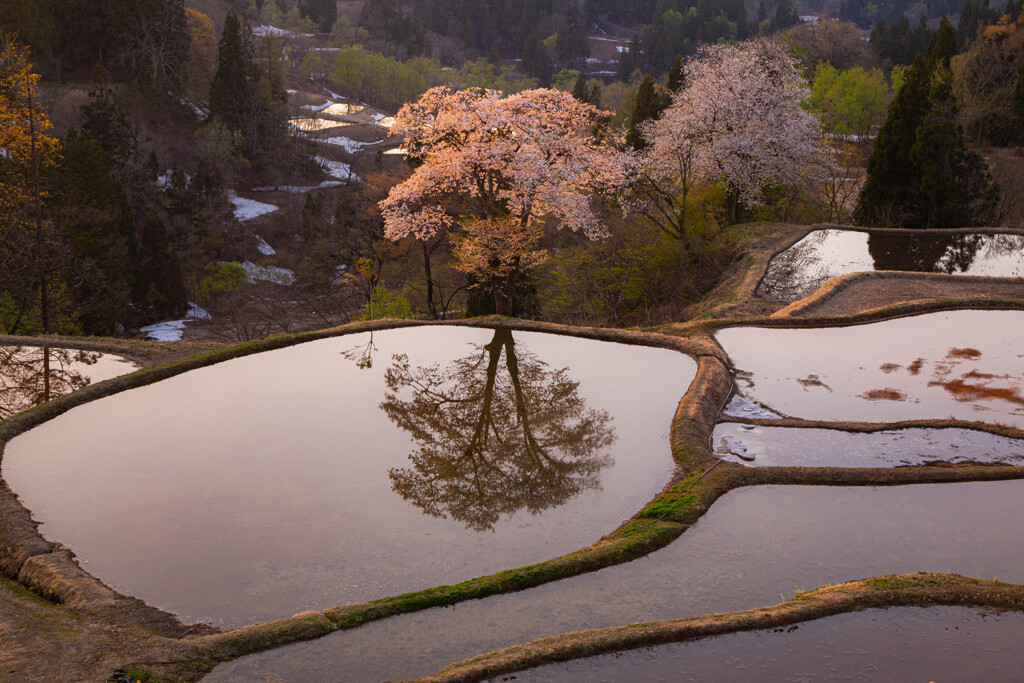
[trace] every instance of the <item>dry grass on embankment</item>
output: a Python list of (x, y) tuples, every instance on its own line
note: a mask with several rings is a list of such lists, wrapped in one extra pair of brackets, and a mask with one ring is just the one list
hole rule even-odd
[[(706, 319), (644, 332), (599, 328), (582, 328), (493, 317), (455, 323), (472, 326), (496, 326), (675, 349), (698, 360), (698, 374), (679, 404), (672, 426), (671, 447), (678, 470), (662, 492), (632, 518), (590, 546), (551, 560), (463, 582), (355, 605), (347, 605), (220, 633), (201, 626), (189, 629), (172, 616), (116, 593), (82, 570), (67, 551), (41, 537), (29, 515), (6, 485), (0, 485), (0, 571), (85, 620), (138, 636), (121, 639), (120, 660), (160, 680), (196, 680), (219, 662), (395, 615), (528, 588), (634, 559), (668, 544), (700, 518), (719, 496), (737, 487), (764, 484), (869, 485), (1024, 478), (1024, 469), (1004, 466), (936, 465), (902, 468), (751, 468), (717, 459), (708, 447), (721, 408), (733, 390), (727, 357), (710, 336), (717, 328), (732, 325), (803, 327), (850, 324), (937, 309), (935, 302), (907, 302), (862, 314), (811, 319), (762, 317), (779, 306), (766, 306), (752, 296), (771, 257), (816, 227), (766, 226), (766, 235), (715, 297)], [(75, 340), (63, 345), (120, 353), (146, 365), (165, 359), (170, 361), (88, 387), (0, 423), (0, 447), (16, 435), (83, 403), (232, 358), (338, 335), (423, 324), (415, 321), (377, 321), (312, 332), (277, 336), (228, 347), (192, 345), (184, 352), (206, 351), (197, 356), (179, 357), (181, 346), (136, 342)], [(44, 672), (60, 680), (89, 680), (86, 663), (74, 676), (64, 669)], [(932, 588), (937, 593), (960, 586), (956, 577)], [(844, 423), (844, 428), (871, 430), (879, 426), (865, 423)], [(955, 421), (928, 421), (928, 426), (964, 426)], [(901, 588), (885, 595), (902, 596)], [(73, 637), (88, 641), (81, 632)], [(0, 613), (1, 634), (5, 616)]]

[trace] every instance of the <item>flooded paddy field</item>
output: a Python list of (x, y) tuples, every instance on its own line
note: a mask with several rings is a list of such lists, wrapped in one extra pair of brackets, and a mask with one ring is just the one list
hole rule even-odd
[(0, 420), (80, 388), (134, 371), (139, 367), (120, 356), (92, 351), (52, 347), (20, 346), (0, 346)]
[(715, 336), (733, 362), (742, 393), (759, 404), (783, 414), (810, 420), (889, 422), (902, 420), (951, 418), (1024, 427), (1024, 351), (1019, 342), (1024, 325), (1024, 311), (959, 311), (934, 313), (853, 326), (808, 329), (730, 328), (719, 330)]
[(5, 479), (41, 525), (43, 535), (71, 546), (85, 569), (115, 588), (191, 620), (208, 619), (221, 626), (235, 626), (458, 581), (548, 559), (591, 543), (639, 510), (668, 480), (674, 467), (667, 437), (676, 406), (695, 375), (695, 361), (675, 351), (534, 333), (452, 327), (422, 327), (336, 337), (231, 360), (83, 405), (10, 441), (2, 462)]
[(789, 302), (805, 297), (833, 277), (856, 272), (886, 270), (1002, 277), (1024, 277), (1024, 235), (992, 234), (877, 233), (870, 233), (851, 230), (826, 229), (813, 231), (791, 247), (773, 258), (757, 291), (757, 295), (767, 299)]
[(731, 423), (720, 423), (714, 428), (714, 453), (726, 460), (753, 466), (842, 467), (890, 467), (920, 465), (931, 462), (1001, 464), (1024, 467), (1024, 440), (1005, 437), (975, 430), (952, 428), (941, 429), (913, 428), (872, 432), (851, 432), (827, 429), (774, 427)]
[(1024, 582), (1024, 531), (1014, 521), (1024, 514), (1024, 480), (889, 487), (761, 486), (733, 490), (721, 497), (694, 526), (666, 548), (632, 562), (522, 591), (394, 617), (315, 640), (243, 658), (217, 667), (207, 681), (374, 681), (416, 678), (471, 656), (566, 632), (766, 606), (792, 598), (796, 591), (844, 581), (907, 571), (946, 571), (1018, 583)]
[(1018, 680), (1024, 668), (1024, 650), (1019, 647), (1024, 634), (1024, 613), (983, 611), (969, 608), (940, 606), (928, 608), (904, 607), (842, 614), (778, 629), (738, 633), (700, 640), (625, 651), (516, 672), (515, 680), (536, 683), (630, 682), (643, 680), (700, 681), (728, 680), (761, 681), (855, 680), (862, 681), (941, 681)]

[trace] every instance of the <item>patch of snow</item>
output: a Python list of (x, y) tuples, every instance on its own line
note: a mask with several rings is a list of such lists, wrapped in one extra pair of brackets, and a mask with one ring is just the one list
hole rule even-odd
[(335, 277), (332, 281), (332, 285), (341, 285), (345, 279), (345, 276), (347, 272), (347, 265), (343, 264), (337, 267), (335, 271)]
[(407, 154), (407, 149), (399, 147), (398, 148), (394, 148), (387, 150), (382, 153), (385, 155), (403, 155), (403, 156)]
[(198, 119), (204, 119), (209, 115), (209, 111), (186, 98), (180, 98), (180, 102), (191, 109)]
[(194, 302), (188, 302), (188, 310), (186, 314), (186, 319), (199, 320), (208, 320), (213, 317), (204, 309)]
[(261, 37), (270, 35), (275, 36), (282, 37), (290, 34), (292, 32), (269, 25), (261, 25), (259, 26), (253, 26), (252, 31), (253, 35)]
[(177, 320), (158, 323), (140, 328), (140, 332), (144, 333), (148, 339), (163, 342), (172, 342), (181, 340), (185, 327), (186, 320)]
[(300, 109), (308, 110), (314, 112), (320, 112), (329, 107), (333, 104), (330, 100), (321, 105), (303, 105)]
[(336, 93), (326, 88), (322, 89), (334, 100), (341, 100), (348, 99), (343, 96)]
[(395, 124), (396, 120), (394, 116), (388, 116), (381, 114), (376, 114), (371, 117), (373, 122), (377, 125), (385, 128), (389, 128)]
[(269, 25), (252, 26), (252, 34), (258, 37), (273, 36), (282, 37), (286, 36), (309, 37), (313, 37), (313, 34), (307, 33), (295, 33), (294, 31), (283, 29)]
[(351, 154), (355, 153), (366, 147), (374, 146), (380, 144), (380, 141), (370, 142), (359, 142), (343, 136), (329, 138), (323, 139), (322, 142), (341, 147)]
[(734, 417), (756, 419), (781, 419), (781, 416), (737, 394), (735, 394), (723, 411), (723, 414), (730, 417)]
[(262, 255), (267, 256), (271, 256), (276, 254), (276, 250), (265, 241), (262, 237), (258, 235), (254, 235), (257, 242), (257, 249)]
[(259, 266), (249, 261), (242, 261), (241, 265), (246, 272), (249, 282), (252, 283), (259, 281), (271, 282), (284, 285), (289, 285), (293, 284), (295, 277), (294, 271), (284, 268), (276, 266)]
[(323, 189), (342, 186), (344, 184), (339, 181), (324, 181), (316, 186), (269, 186), (253, 188), (252, 192), (265, 192), (278, 191), (295, 194), (301, 194)]
[(235, 207), (234, 215), (238, 221), (243, 222), (277, 211), (279, 207), (274, 205), (260, 202), (250, 199), (240, 197), (233, 191), (229, 191), (228, 196), (229, 200)]
[(334, 161), (319, 156), (313, 158), (331, 176), (342, 180), (349, 181), (359, 182), (358, 176), (353, 173), (350, 165), (343, 162)]

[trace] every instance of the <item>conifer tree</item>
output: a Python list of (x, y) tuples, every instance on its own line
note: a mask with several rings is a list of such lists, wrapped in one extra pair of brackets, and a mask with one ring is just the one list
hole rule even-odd
[(677, 55), (668, 75), (667, 88), (670, 93), (675, 93), (685, 86), (686, 79), (686, 75), (683, 63), (682, 57)]
[(949, 23), (945, 21), (930, 43), (927, 52), (928, 57), (918, 54), (891, 106), (868, 163), (867, 177), (859, 199), (855, 216), (861, 224), (886, 225), (914, 228), (949, 228), (984, 225), (992, 220), (999, 193), (980, 155), (967, 149), (962, 128), (956, 121), (956, 105), (948, 63), (955, 50), (955, 36)]
[(654, 80), (651, 75), (647, 74), (639, 86), (637, 94), (636, 104), (627, 122), (626, 143), (635, 150), (643, 150), (648, 144), (640, 131), (640, 124), (647, 120), (656, 119), (664, 109), (665, 104), (656, 92)]
[(957, 39), (956, 32), (949, 21), (944, 17), (937, 32), (933, 36), (929, 43), (926, 53), (929, 69), (933, 74), (938, 68), (948, 69), (952, 58), (957, 54)]
[(872, 225), (899, 223), (900, 216), (914, 212), (917, 203), (916, 189), (920, 181), (918, 172), (910, 163), (910, 151), (916, 141), (916, 133), (929, 109), (928, 95), (930, 75), (924, 56), (918, 55), (913, 64), (906, 70), (903, 83), (890, 106), (887, 118), (879, 132), (868, 165), (867, 176), (860, 195), (855, 215), (859, 223)]
[(211, 117), (221, 120), (233, 130), (240, 130), (242, 126), (242, 109), (251, 97), (251, 90), (254, 71), (251, 54), (251, 41), (247, 35), (248, 27), (243, 32), (243, 21), (235, 13), (229, 13), (226, 18), (218, 48), (217, 68), (211, 81), (209, 103)]
[(572, 96), (578, 99), (582, 102), (590, 101), (590, 91), (587, 87), (587, 78), (581, 71), (577, 76), (577, 80), (572, 86)]

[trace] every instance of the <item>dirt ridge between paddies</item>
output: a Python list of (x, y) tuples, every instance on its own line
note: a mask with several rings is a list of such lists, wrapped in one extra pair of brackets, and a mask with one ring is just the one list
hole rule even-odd
[[(67, 550), (42, 538), (28, 513), (5, 484), (0, 483), (0, 571), (81, 614), (97, 615), (130, 628), (148, 629), (154, 643), (125, 658), (153, 680), (196, 680), (219, 662), (316, 637), (394, 615), (522, 589), (634, 559), (668, 544), (700, 518), (719, 496), (737, 487), (768, 483), (866, 485), (1024, 478), (1024, 468), (997, 466), (922, 466), (898, 469), (784, 468), (749, 468), (717, 459), (709, 448), (713, 428), (733, 388), (727, 356), (708, 334), (720, 326), (751, 324), (751, 319), (713, 320), (640, 332), (605, 328), (585, 328), (493, 317), (474, 320), (432, 323), (413, 321), (377, 321), (257, 340), (152, 367), (88, 387), (0, 423), (0, 445), (16, 435), (83, 403), (225, 360), (313, 340), (366, 331), (429, 324), (452, 324), (534, 331), (674, 349), (696, 357), (699, 372), (678, 405), (671, 429), (671, 449), (678, 469), (663, 491), (628, 521), (592, 545), (548, 561), (463, 582), (355, 605), (347, 605), (220, 633), (201, 626), (186, 628), (173, 616), (115, 592), (81, 569)], [(782, 326), (822, 326), (822, 321), (787, 320)], [(741, 279), (748, 287), (758, 269), (750, 267)], [(754, 318), (764, 326), (780, 326), (780, 319)], [(833, 319), (836, 325), (849, 324), (854, 315)], [(814, 226), (786, 232), (807, 234)], [(30, 563), (34, 571), (22, 572)]]
[(778, 628), (850, 612), (876, 608), (901, 607), (965, 606), (1001, 610), (1024, 611), (1024, 586), (965, 577), (953, 574), (922, 573), (897, 574), (832, 585), (799, 594), (791, 600), (769, 607), (575, 632), (541, 639), (474, 657), (451, 665), (435, 674), (418, 679), (419, 683), (467, 683), (544, 665), (643, 647), (690, 641), (739, 632)]

